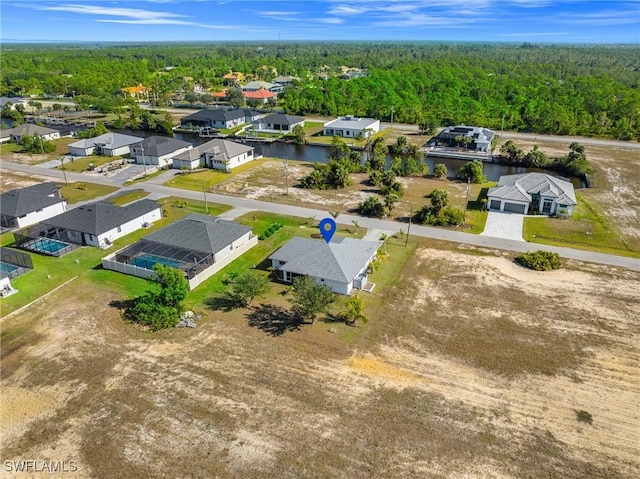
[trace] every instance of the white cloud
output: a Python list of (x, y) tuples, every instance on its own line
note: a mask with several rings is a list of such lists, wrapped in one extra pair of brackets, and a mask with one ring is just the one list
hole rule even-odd
[(321, 23), (332, 24), (340, 24), (344, 23), (344, 19), (333, 17), (326, 17), (328, 18), (323, 18), (316, 20)]
[(38, 10), (67, 12), (81, 14), (98, 15), (122, 17), (138, 20), (153, 20), (183, 18), (187, 16), (168, 12), (157, 12), (148, 10), (124, 8), (70, 4), (68, 5), (44, 6), (36, 7)]

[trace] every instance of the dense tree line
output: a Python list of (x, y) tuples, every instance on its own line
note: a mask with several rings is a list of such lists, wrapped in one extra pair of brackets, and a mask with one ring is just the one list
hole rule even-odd
[[(395, 120), (428, 126), (461, 123), (544, 133), (607, 136), (623, 139), (640, 139), (640, 49), (636, 46), (540, 46), (529, 44), (377, 43), (235, 43), (231, 44), (173, 44), (116, 46), (98, 45), (34, 46), (4, 45), (0, 65), (1, 74), (0, 93), (18, 95), (35, 94), (83, 96), (104, 101), (122, 96), (121, 88), (141, 83), (152, 88), (151, 98), (160, 103), (168, 101), (176, 88), (188, 91), (196, 82), (205, 88), (222, 89), (222, 75), (230, 70), (242, 72), (264, 80), (274, 79), (275, 71), (301, 77), (299, 86), (285, 90), (278, 102), (290, 114), (353, 114), (389, 120), (393, 109)], [(316, 74), (321, 69), (336, 70), (342, 65), (367, 69), (368, 77), (345, 80), (335, 77), (320, 81)]]

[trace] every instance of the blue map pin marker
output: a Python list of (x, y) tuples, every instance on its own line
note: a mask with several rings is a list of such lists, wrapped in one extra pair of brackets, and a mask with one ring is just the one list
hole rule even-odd
[(329, 243), (331, 240), (337, 228), (336, 222), (330, 218), (326, 218), (321, 220), (318, 226), (321, 234), (326, 242)]

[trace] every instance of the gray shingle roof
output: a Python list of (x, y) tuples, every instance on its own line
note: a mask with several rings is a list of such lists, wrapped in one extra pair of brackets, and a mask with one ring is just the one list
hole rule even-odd
[(158, 136), (153, 136), (147, 138), (140, 143), (136, 148), (143, 147), (145, 155), (158, 157), (170, 154), (180, 149), (191, 146), (193, 144), (187, 142), (168, 137)]
[(524, 201), (531, 201), (531, 194), (537, 194), (546, 197), (555, 198), (556, 203), (564, 205), (575, 205), (577, 204), (573, 185), (569, 181), (543, 173), (526, 173), (522, 174), (501, 176), (497, 186), (488, 190), (488, 197)]
[(79, 140), (79, 141), (69, 144), (69, 147), (84, 148), (89, 148), (98, 145), (111, 149), (114, 149), (141, 142), (143, 138), (111, 132), (92, 138)]
[(58, 130), (53, 129), (29, 123), (26, 123), (12, 129), (8, 131), (10, 131), (12, 135), (19, 136), (29, 135), (32, 136), (38, 135), (42, 136), (58, 132)]
[(214, 254), (228, 247), (232, 243), (251, 231), (252, 228), (211, 216), (196, 214), (191, 214), (145, 237), (145, 240), (169, 245), (209, 254)]
[(297, 274), (306, 275), (346, 283), (353, 281), (358, 273), (364, 268), (368, 260), (374, 255), (381, 243), (349, 238), (338, 238), (328, 243), (321, 241), (298, 237), (294, 237), (268, 258), (286, 263), (280, 266), (281, 270)]
[(194, 160), (198, 158), (202, 155), (208, 152), (218, 155), (219, 154), (225, 155), (225, 158), (232, 158), (255, 149), (252, 147), (227, 140), (221, 139), (214, 139), (199, 146), (186, 151), (174, 157), (174, 160)]
[(265, 124), (288, 125), (296, 124), (301, 122), (306, 119), (303, 117), (288, 115), (280, 113), (272, 113), (258, 120), (259, 123)]
[(157, 209), (161, 206), (153, 200), (143, 199), (125, 206), (119, 206), (106, 202), (98, 202), (81, 206), (70, 210), (64, 213), (42, 222), (44, 224), (66, 229), (95, 235), (99, 235)]
[(0, 214), (13, 217), (19, 217), (46, 207), (66, 201), (62, 198), (47, 196), (54, 193), (60, 188), (54, 183), (49, 182), (7, 192), (0, 195)]

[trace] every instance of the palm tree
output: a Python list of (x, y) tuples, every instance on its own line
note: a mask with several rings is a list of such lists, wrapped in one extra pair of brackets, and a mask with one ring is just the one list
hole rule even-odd
[(358, 295), (354, 295), (347, 305), (347, 310), (345, 314), (347, 319), (347, 323), (353, 325), (358, 319), (364, 323), (368, 322), (368, 318), (364, 314), (364, 301)]
[(380, 236), (381, 241), (382, 239), (383, 244), (382, 244), (384, 251), (385, 255), (386, 253), (386, 240), (388, 239), (388, 235), (384, 233), (383, 232)]
[(337, 220), (338, 216), (342, 213), (340, 211), (336, 211), (334, 212), (329, 212), (331, 216), (332, 216), (334, 220)]

